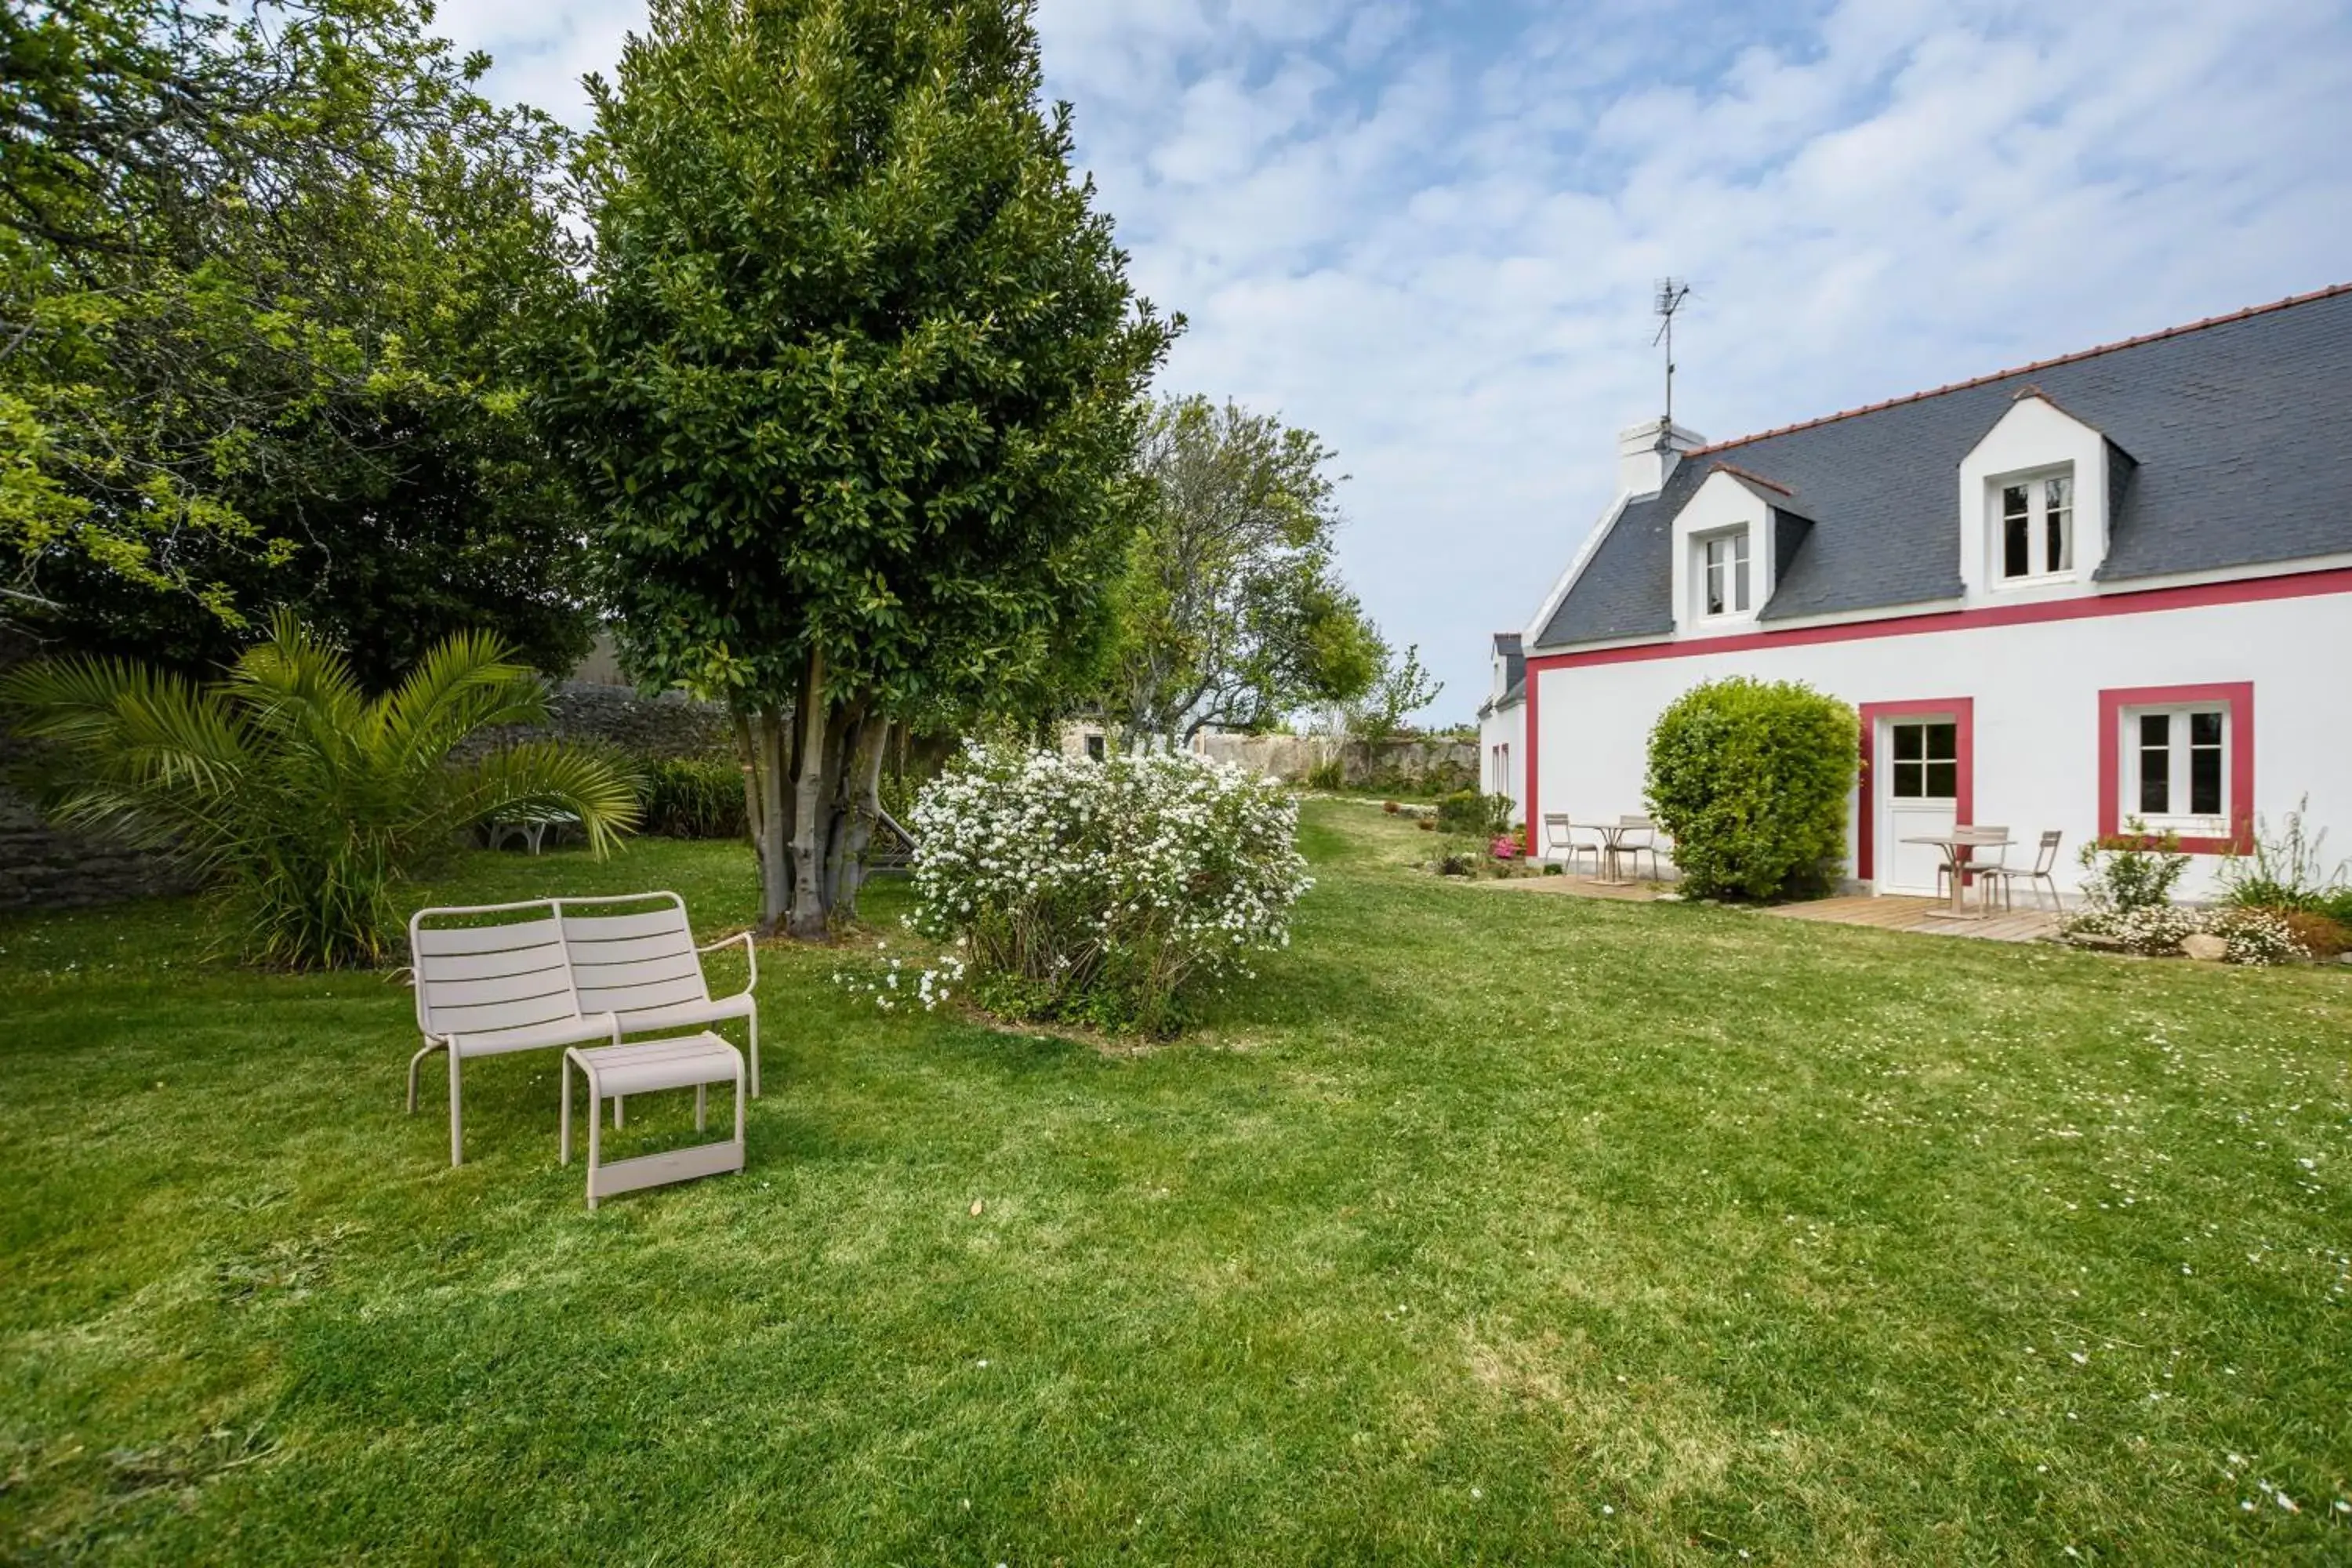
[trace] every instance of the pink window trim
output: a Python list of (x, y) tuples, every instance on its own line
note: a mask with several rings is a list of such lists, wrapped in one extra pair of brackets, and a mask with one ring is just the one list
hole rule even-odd
[(1874, 780), (1876, 733), (1882, 720), (1916, 716), (1951, 716), (1956, 725), (1957, 768), (1956, 824), (1973, 825), (1973, 699), (1964, 697), (1867, 703), (1860, 705), (1861, 756), (1857, 797), (1856, 871), (1858, 880), (1874, 881), (1875, 808)]
[(2181, 849), (2193, 854), (2246, 853), (2252, 848), (2254, 789), (2254, 700), (2252, 681), (2102, 689), (2099, 696), (2098, 784), (2100, 795), (2097, 814), (2100, 837), (2112, 838), (2122, 833), (2121, 784), (2121, 720), (2125, 710), (2135, 708), (2203, 704), (2225, 707), (2230, 736), (2230, 837), (2183, 837)]

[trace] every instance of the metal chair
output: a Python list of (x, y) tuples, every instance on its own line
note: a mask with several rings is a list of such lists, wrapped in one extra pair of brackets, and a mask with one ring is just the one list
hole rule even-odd
[(2046, 885), (2053, 910), (2063, 910), (2063, 900), (2054, 878), (2054, 867), (2063, 837), (2061, 830), (2045, 830), (2040, 835), (2035, 861), (2031, 868), (2008, 867), (1998, 864), (1989, 868), (1986, 874), (1992, 886), (1999, 889), (2004, 909), (2013, 909), (2013, 884), (2023, 879), (2035, 890), (2037, 905), (2040, 887)]
[(1575, 838), (1576, 826), (1566, 814), (1545, 814), (1543, 817), (1545, 838), (1542, 858), (1549, 863), (1556, 853), (1565, 856), (1565, 870), (1573, 875), (1578, 856), (1588, 851), (1593, 856), (1594, 876), (1599, 877), (1601, 869), (1602, 847), (1599, 842), (1580, 842)]
[[(2004, 873), (2010, 830), (2005, 826), (1971, 825), (1955, 826), (1952, 837), (1955, 843), (1996, 845), (2000, 847), (1999, 856), (1991, 860), (1980, 860), (1972, 855), (1966, 865), (1971, 877), (1979, 880), (1990, 880)], [(1937, 897), (1947, 897), (1950, 868), (1948, 863), (1937, 867)]]
[(1620, 819), (1619, 852), (1622, 857), (1630, 857), (1637, 868), (1640, 856), (1646, 853), (1650, 857), (1652, 880), (1663, 880), (1654, 819), (1645, 815), (1622, 815)]

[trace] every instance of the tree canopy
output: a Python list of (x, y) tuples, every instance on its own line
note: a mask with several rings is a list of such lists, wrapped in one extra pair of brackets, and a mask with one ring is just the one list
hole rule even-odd
[(1147, 505), (1123, 574), (1106, 707), (1130, 740), (1178, 743), (1208, 726), (1263, 731), (1304, 706), (1347, 702), (1367, 692), (1380, 670), (1380, 639), (1335, 570), (1332, 552), (1340, 517), (1327, 465), (1334, 455), (1312, 432), (1195, 395), (1162, 400), (1151, 414), (1138, 459)]
[(1044, 109), (1030, 5), (1007, 0), (655, 0), (646, 31), (625, 44), (614, 82), (593, 81), (597, 132), (586, 165), (596, 240), (592, 306), (552, 374), (542, 410), (600, 520), (599, 556), (629, 663), (646, 679), (725, 699), (737, 712), (765, 891), (762, 923), (818, 935), (837, 896), (851, 896), (887, 726), (909, 715), (979, 714), (1067, 667), (1095, 634), (1139, 500), (1130, 466), (1142, 392), (1172, 330), (1133, 297), (1109, 223), (1071, 170), (1068, 108)]
[(496, 109), (472, 89), (488, 62), (424, 33), (431, 10), (387, 0), (272, 0), (236, 8), (172, 0), (0, 0), (0, 556), (10, 617), (64, 645), (157, 655), (185, 667), (225, 659), (251, 616), (274, 602), (295, 605), (351, 645), (359, 674), (379, 688), (448, 629), (488, 624), (543, 664), (575, 658), (588, 641), (575, 509), (550, 468), (519, 395), (523, 349), (576, 295), (560, 197), (567, 136), (533, 110)]

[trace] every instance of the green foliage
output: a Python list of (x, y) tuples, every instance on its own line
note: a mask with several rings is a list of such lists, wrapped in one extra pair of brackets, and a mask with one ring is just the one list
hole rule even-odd
[(1482, 794), (1475, 789), (1464, 789), (1444, 795), (1437, 804), (1436, 819), (1441, 831), (1481, 836), (1483, 843), (1508, 831), (1511, 802), (1507, 795)]
[(168, 0), (61, 0), (0, 11), (0, 309), (11, 336), (0, 362), (0, 569), (49, 606), (12, 605), (54, 647), (154, 658), (194, 672), (234, 658), (247, 611), (282, 603), (349, 644), (363, 683), (379, 689), (452, 630), (489, 627), (551, 668), (584, 652), (589, 626), (577, 568), (578, 512), (520, 409), (520, 349), (576, 295), (557, 184), (569, 139), (542, 115), (495, 108), (471, 88), (488, 62), (424, 35), (421, 10), (377, 0), (300, 0), (215, 9)]
[(664, 757), (643, 763), (639, 771), (643, 833), (672, 838), (742, 838), (746, 832), (745, 805), (740, 767), (733, 762)]
[(883, 727), (916, 720), (934, 727), (1020, 708), (1086, 661), (1134, 521), (1131, 463), (1143, 394), (1171, 331), (1134, 298), (1109, 224), (1073, 171), (1067, 110), (1045, 111), (1029, 7), (1011, 1), (666, 0), (625, 46), (614, 83), (591, 79), (599, 133), (583, 169), (597, 236), (591, 304), (551, 363), (540, 411), (598, 517), (597, 561), (629, 667), (648, 681), (728, 701), (743, 718), (757, 799), (766, 926), (821, 935), (871, 797)]
[(2090, 912), (2116, 916), (2170, 905), (2175, 886), (2188, 868), (2190, 857), (2181, 851), (2178, 833), (2149, 834), (2141, 820), (2129, 818), (2123, 834), (2085, 844), (2077, 858), (2084, 872), (2079, 889)]
[(1345, 788), (1345, 773), (1343, 758), (1335, 755), (1308, 767), (1305, 782), (1310, 789), (1335, 792)]
[(1286, 426), (1277, 418), (1196, 396), (1169, 398), (1156, 407), (1143, 433), (1139, 467), (1144, 507), (1118, 594), (1116, 637), (1104, 707), (1129, 734), (1179, 744), (1207, 726), (1261, 733), (1303, 705), (1349, 702), (1371, 689), (1384, 655), (1376, 633), (1337, 574), (1332, 558), (1339, 515), (1326, 465), (1334, 455), (1311, 431)]
[(451, 753), (483, 730), (544, 721), (544, 684), (487, 634), (461, 634), (439, 645), (387, 695), (368, 699), (342, 656), (281, 610), (267, 640), (248, 649), (225, 679), (201, 688), (175, 672), (86, 656), (36, 662), (0, 679), (0, 706), (21, 733), (45, 743), (45, 803), (59, 821), (175, 854), (219, 885), (246, 958), (294, 968), (377, 963), (398, 937), (398, 885), (449, 850), (458, 835), (499, 813), (540, 809), (572, 812), (601, 856), (638, 816), (630, 776), (605, 755), (559, 741), (529, 742), (455, 763)]
[(1377, 671), (1366, 694), (1349, 710), (1348, 728), (1353, 738), (1376, 744), (1395, 737), (1402, 730), (1405, 716), (1431, 704), (1444, 689), (1443, 683), (1431, 677), (1419, 661), (1418, 644), (1408, 646), (1402, 662), (1384, 643), (1378, 650)]
[(2311, 832), (2306, 826), (2307, 795), (2285, 815), (2282, 831), (2273, 837), (2267, 819), (2257, 816), (2250, 852), (2225, 856), (2219, 871), (2229, 901), (2240, 907), (2324, 913), (2332, 896), (2352, 892), (2346, 885), (2346, 864), (2340, 861), (2330, 867), (2324, 855), (2326, 829)]
[(1675, 847), (1674, 858), (1689, 893), (1763, 900), (1815, 893), (1830, 884), (1843, 851), (1848, 800), (1855, 782), (1858, 721), (1851, 708), (1801, 683), (1729, 678), (1696, 686), (1661, 713), (1649, 740), (1647, 796), (1651, 810)]
[(2321, 897), (2315, 907), (2315, 911), (2342, 926), (2352, 930), (2352, 887), (2344, 887), (2333, 890)]

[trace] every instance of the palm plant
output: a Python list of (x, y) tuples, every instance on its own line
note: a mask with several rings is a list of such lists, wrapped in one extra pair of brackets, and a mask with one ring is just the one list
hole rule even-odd
[(222, 680), (203, 684), (126, 660), (87, 658), (37, 661), (0, 680), (0, 704), (21, 734), (47, 742), (46, 802), (55, 819), (172, 852), (215, 884), (234, 912), (248, 960), (295, 968), (379, 963), (400, 926), (393, 889), (476, 825), (503, 812), (543, 810), (574, 814), (597, 855), (607, 853), (638, 817), (635, 779), (611, 757), (570, 742), (535, 740), (456, 760), (459, 744), (488, 728), (544, 721), (544, 684), (489, 634), (458, 633), (435, 647), (394, 690), (370, 699), (342, 655), (284, 610)]

